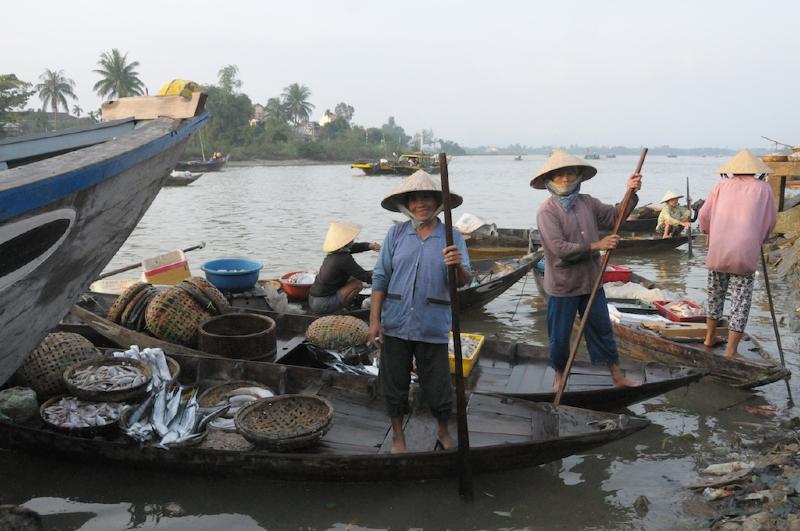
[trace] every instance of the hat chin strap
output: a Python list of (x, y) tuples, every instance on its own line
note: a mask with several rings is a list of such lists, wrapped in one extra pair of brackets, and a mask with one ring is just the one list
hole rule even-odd
[[(427, 222), (421, 221), (417, 220), (413, 214), (408, 210), (406, 206), (401, 203), (395, 203), (399, 211), (410, 219), (415, 230), (419, 229), (419, 228)], [(444, 210), (443, 204), (440, 204), (435, 211), (431, 219), (431, 220), (435, 218)]]

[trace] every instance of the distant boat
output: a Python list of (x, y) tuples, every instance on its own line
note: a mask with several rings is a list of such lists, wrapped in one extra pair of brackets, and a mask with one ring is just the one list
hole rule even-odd
[(600, 155), (597, 153), (586, 153), (584, 157), (584, 159), (589, 160), (598, 160), (600, 159)]
[[(0, 282), (0, 385), (8, 379), (115, 255), (148, 209), (186, 145), (208, 118), (207, 113), (188, 119), (160, 118), (148, 121), (126, 119), (73, 130), (28, 137), (17, 137), (0, 143)], [(124, 108), (128, 99), (123, 98), (114, 103)], [(202, 112), (202, 106), (193, 112)]]
[(205, 160), (196, 160), (180, 161), (176, 164), (175, 169), (181, 171), (205, 172), (222, 170), (228, 161), (230, 154), (226, 154), (216, 153), (212, 158)]
[(677, 154), (672, 154), (673, 153), (669, 154), (666, 154), (667, 158), (677, 158)]
[(612, 153), (608, 153), (606, 156), (606, 158), (610, 159), (612, 158), (616, 158), (616, 154)]
[(421, 152), (403, 153), (396, 161), (390, 161), (387, 159), (381, 159), (375, 162), (360, 160), (356, 161), (351, 164), (351, 168), (356, 169), (360, 169), (367, 175), (410, 175), (421, 169), (431, 174), (436, 174), (440, 173), (438, 158), (433, 154)]
[(522, 155), (517, 155), (519, 156), (516, 156), (513, 160), (517, 161), (521, 161), (523, 160)]

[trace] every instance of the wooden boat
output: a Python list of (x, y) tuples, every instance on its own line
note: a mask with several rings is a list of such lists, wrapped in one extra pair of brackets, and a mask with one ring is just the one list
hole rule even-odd
[(588, 152), (584, 155), (584, 159), (589, 160), (598, 160), (601, 158), (600, 157), (599, 153), (588, 153)]
[[(467, 311), (484, 306), (498, 297), (528, 273), (538, 259), (534, 260), (533, 254), (516, 258), (507, 258), (495, 260), (480, 260), (472, 261), (471, 265), (474, 273), (475, 284), (459, 288), (459, 307), (462, 312)], [(269, 310), (271, 309), (262, 291), (257, 289), (246, 292), (234, 294), (226, 293), (230, 303), (237, 307)], [(306, 301), (292, 301), (300, 303), (303, 313), (311, 313)], [(368, 316), (368, 310), (355, 310), (350, 314), (364, 316)], [(364, 295), (358, 301), (359, 303), (369, 295)]]
[[(564, 404), (603, 410), (614, 410), (686, 385), (700, 379), (707, 371), (626, 360), (620, 363), (622, 370), (628, 375), (643, 381), (643, 385), (633, 388), (614, 388), (607, 370), (594, 367), (585, 360), (578, 360), (575, 365), (566, 391), (562, 398)], [(478, 365), (471, 372), (465, 386), (471, 391), (505, 395), (528, 400), (545, 401), (554, 399), (552, 386), (553, 374), (547, 365), (550, 356), (547, 348), (534, 345), (486, 339), (478, 359)], [(211, 355), (186, 347), (172, 344), (142, 333), (127, 329), (104, 318), (115, 297), (101, 294), (91, 294), (72, 309), (73, 321), (61, 324), (61, 330), (82, 333), (97, 344), (102, 344), (102, 338), (120, 347), (132, 345), (161, 348), (166, 352), (201, 357)], [(311, 316), (260, 311), (256, 313), (270, 316), (276, 323), (277, 350), (274, 362), (280, 364), (325, 368), (309, 350), (305, 341), (306, 328), (316, 319)], [(86, 331), (86, 325), (95, 332)]]
[(170, 173), (170, 175), (163, 185), (168, 187), (179, 186), (186, 186), (194, 182), (204, 174), (186, 171), (181, 171), (175, 170)]
[[(775, 361), (754, 337), (745, 334), (741, 341), (739, 349), (743, 356), (731, 359), (724, 356), (725, 344), (709, 347), (703, 346), (704, 332), (701, 336), (692, 338), (668, 337), (644, 326), (641, 321), (623, 320), (619, 322), (612, 322), (619, 352), (624, 356), (643, 361), (654, 361), (666, 364), (675, 364), (708, 369), (711, 378), (734, 387), (743, 388), (751, 388), (765, 385), (790, 376), (790, 372)], [(542, 297), (548, 298), (543, 284), (544, 272), (538, 268), (534, 268), (534, 277)], [(657, 287), (655, 283), (634, 273), (631, 277), (631, 281), (650, 289)]]
[(221, 171), (225, 166), (231, 154), (225, 154), (220, 157), (202, 160), (194, 160), (180, 161), (175, 164), (175, 170), (197, 172), (204, 172)]
[[(92, 462), (103, 461), (131, 466), (181, 470), (203, 474), (242, 474), (274, 480), (388, 481), (421, 479), (457, 475), (458, 450), (436, 450), (435, 422), (423, 405), (417, 404), (403, 422), (409, 453), (391, 454), (390, 422), (373, 379), (313, 369), (275, 365), (270, 363), (189, 356), (166, 351), (181, 364), (181, 380), (198, 384), (201, 390), (218, 383), (234, 380), (247, 380), (264, 384), (282, 394), (302, 394), (323, 397), (333, 406), (332, 428), (315, 445), (285, 454), (231, 444), (231, 438), (245, 443), (238, 435), (213, 431), (196, 447), (174, 447), (167, 451), (147, 446), (142, 447), (121, 435), (85, 438), (46, 429), (41, 421), (23, 425), (0, 421), (0, 446), (41, 455)], [(620, 414), (602, 413), (565, 406), (537, 403), (471, 392), (468, 397), (467, 410), (472, 470), (477, 473), (511, 470), (538, 465), (588, 450), (635, 433), (649, 425), (649, 420)]]
[[(681, 235), (676, 237), (664, 238), (651, 233), (644, 235), (623, 235), (619, 242), (618, 247), (614, 250), (615, 254), (635, 254), (664, 251), (674, 249), (684, 244), (688, 243), (688, 235)], [(531, 242), (537, 246), (541, 246), (541, 237), (537, 228), (532, 230), (531, 237)], [(600, 232), (601, 237), (608, 233)]]
[[(183, 120), (164, 117), (149, 121), (125, 120), (114, 125), (120, 127), (114, 137), (108, 138), (109, 129), (90, 126), (90, 134), (104, 132), (108, 141), (92, 140), (77, 130), (72, 140), (66, 135), (48, 135), (44, 138), (15, 139), (14, 152), (4, 155), (4, 161), (11, 169), (0, 171), (0, 345), (0, 384), (5, 382), (97, 276), (117, 252), (151, 204), (190, 138), (207, 119), (207, 114)], [(191, 112), (201, 112), (202, 108), (196, 100)], [(83, 147), (96, 141), (100, 143)]]
[(435, 155), (421, 152), (415, 152), (402, 154), (394, 162), (387, 159), (381, 159), (377, 161), (366, 161), (362, 160), (356, 161), (351, 164), (351, 168), (362, 170), (365, 175), (410, 175), (421, 169), (430, 174), (438, 174), (440, 170), (438, 159)]
[(466, 244), (470, 258), (475, 260), (482, 259), (522, 256), (530, 252), (530, 229), (518, 229), (498, 228), (496, 234), (489, 235), (473, 234), (466, 238)]

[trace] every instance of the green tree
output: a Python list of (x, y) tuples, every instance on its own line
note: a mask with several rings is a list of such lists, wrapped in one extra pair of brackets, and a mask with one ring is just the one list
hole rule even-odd
[(352, 120), (354, 113), (354, 108), (351, 106), (343, 102), (341, 102), (335, 106), (334, 112), (337, 117), (341, 117), (348, 123)]
[(273, 97), (274, 98), (269, 98), (265, 106), (265, 113), (268, 119), (273, 121), (276, 123), (287, 123), (289, 119), (289, 115), (286, 108), (279, 98)]
[[(32, 85), (29, 83), (18, 79), (15, 74), (5, 74), (0, 76), (0, 125), (10, 121), (9, 112), (14, 110), (23, 108), (30, 97), (36, 91), (30, 90)], [(0, 135), (2, 135), (2, 128), (0, 128)]]
[(76, 104), (77, 105), (73, 105), (72, 109), (72, 113), (77, 117), (80, 118), (81, 114), (82, 114), (83, 110), (80, 106)]
[(387, 149), (390, 152), (395, 152), (399, 155), (401, 151), (406, 150), (412, 137), (407, 135), (402, 127), (396, 124), (395, 119), (392, 115), (388, 119), (386, 124), (383, 124), (382, 129)]
[(311, 111), (316, 107), (307, 100), (311, 95), (310, 89), (304, 85), (295, 83), (286, 87), (282, 94), (282, 101), (290, 118), (295, 125), (297, 125), (309, 120)]
[(241, 87), (242, 83), (240, 79), (238, 79), (239, 71), (238, 66), (230, 64), (221, 68), (218, 72), (219, 87), (224, 92), (228, 94), (233, 94)]
[(69, 97), (74, 100), (77, 100), (74, 90), (75, 84), (73, 80), (65, 76), (63, 69), (56, 71), (46, 69), (44, 73), (39, 77), (40, 81), (35, 87), (43, 104), (44, 108), (50, 107), (53, 113), (54, 121), (54, 126), (57, 127), (57, 117), (58, 109), (63, 107), (64, 111), (68, 113), (68, 106), (66, 98)]
[(97, 64), (102, 68), (93, 71), (102, 77), (92, 88), (100, 97), (111, 99), (140, 95), (144, 94), (144, 85), (135, 69), (140, 65), (138, 61), (127, 62), (127, 53), (121, 54), (118, 49), (114, 48), (109, 52), (103, 52)]
[(235, 92), (241, 85), (241, 81), (237, 78), (238, 68), (234, 65), (227, 65), (218, 71), (219, 84), (206, 86), (204, 90), (207, 94), (206, 108), (211, 116), (208, 126), (204, 128), (203, 137), (213, 151), (229, 151), (245, 142), (253, 134), (250, 130), (249, 121), (252, 115), (252, 104), (250, 99), (247, 95)]

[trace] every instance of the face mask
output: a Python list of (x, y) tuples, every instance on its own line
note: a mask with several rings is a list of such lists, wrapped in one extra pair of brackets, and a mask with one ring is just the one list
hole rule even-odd
[(557, 195), (562, 196), (567, 196), (574, 192), (580, 183), (579, 179), (571, 183), (565, 184), (557, 184), (551, 180), (546, 181), (546, 187), (552, 192)]

